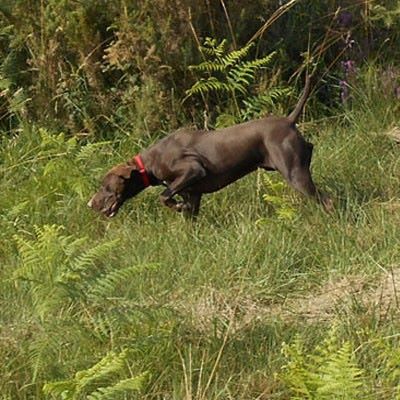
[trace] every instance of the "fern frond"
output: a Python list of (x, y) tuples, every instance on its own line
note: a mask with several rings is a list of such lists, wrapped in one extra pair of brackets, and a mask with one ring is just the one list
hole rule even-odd
[[(31, 366), (32, 376), (32, 380), (34, 381), (51, 365), (55, 366), (58, 361), (60, 350), (66, 342), (66, 338), (62, 328), (60, 331), (60, 324), (52, 323), (55, 321), (50, 321), (50, 323), (48, 324), (39, 331), (32, 333), (32, 337), (30, 341), (27, 353), (30, 366)], [(62, 327), (66, 329), (66, 326)]]
[(76, 385), (75, 381), (71, 380), (66, 380), (64, 381), (60, 381), (52, 382), (44, 384), (43, 389), (42, 389), (44, 394), (49, 396), (51, 395), (55, 396), (59, 396), (63, 399), (72, 399), (72, 397), (71, 393), (75, 391)]
[(126, 379), (120, 381), (114, 385), (100, 388), (93, 392), (89, 395), (87, 397), (88, 400), (113, 400), (117, 398), (121, 395), (127, 394), (132, 391), (141, 391), (147, 379), (149, 374), (146, 372), (135, 377)]
[(294, 395), (294, 396), (290, 398), (298, 400), (303, 399), (313, 399), (312, 394), (312, 389), (309, 384), (312, 375), (307, 367), (305, 351), (303, 347), (303, 344), (298, 334), (290, 345), (284, 343), (282, 347), (282, 352), (289, 361), (282, 368), (284, 381), (289, 384), (291, 391)]
[(249, 83), (247, 82), (243, 79), (234, 80), (229, 77), (228, 78), (228, 85), (231, 89), (231, 91), (234, 95), (237, 92), (241, 93), (243, 95), (247, 95), (247, 87)]
[(244, 89), (249, 86), (252, 81), (254, 80), (254, 74), (249, 71), (242, 69), (239, 67), (237, 68), (233, 68), (228, 74), (228, 82), (234, 86), (235, 85), (241, 84), (242, 85)]
[(204, 42), (204, 43), (200, 48), (201, 51), (209, 56), (218, 58), (222, 57), (226, 50), (226, 45), (227, 41), (228, 40), (224, 39), (219, 43), (221, 44), (217, 44), (217, 40), (209, 37), (207, 37)]
[(71, 266), (72, 270), (77, 272), (80, 271), (84, 271), (88, 268), (93, 266), (97, 260), (103, 257), (111, 251), (118, 244), (118, 240), (117, 239), (107, 242), (101, 243), (89, 249), (82, 254), (78, 256), (71, 262)]
[(101, 149), (105, 146), (110, 144), (112, 142), (108, 141), (100, 141), (102, 142), (90, 143), (80, 147), (79, 151), (75, 157), (76, 161), (80, 162), (85, 161), (92, 159), (95, 154)]
[[(42, 272), (49, 271), (52, 258), (57, 259), (60, 252), (59, 247), (54, 245), (58, 240), (63, 229), (62, 226), (51, 225), (51, 226), (46, 225), (42, 227), (35, 226), (34, 228), (37, 239), (35, 240), (27, 240), (18, 234), (14, 236), (22, 262), (15, 271), (14, 276), (17, 278), (24, 278), (30, 280), (42, 280)], [(42, 267), (38, 269), (38, 264)]]
[(88, 325), (93, 334), (101, 340), (109, 339), (111, 333), (113, 332), (115, 327), (121, 327), (119, 315), (115, 313), (96, 313), (98, 314), (88, 316), (89, 318), (85, 321)]
[(15, 279), (22, 278), (29, 279), (33, 269), (34, 269), (35, 265), (41, 261), (40, 254), (36, 252), (34, 247), (31, 242), (26, 240), (18, 235), (14, 235), (14, 241), (16, 242), (19, 254), (21, 256), (22, 262), (20, 266), (15, 270), (13, 275)]
[(91, 385), (97, 382), (103, 382), (110, 378), (115, 376), (124, 369), (127, 357), (127, 351), (125, 350), (118, 354), (110, 352), (104, 357), (96, 364), (92, 367), (86, 370), (80, 371), (75, 374), (76, 386), (76, 392), (81, 393), (87, 388)]
[[(233, 51), (225, 55), (219, 52), (216, 58), (212, 60), (208, 60), (201, 63), (197, 65), (193, 65), (189, 66), (189, 70), (204, 72), (204, 71), (211, 72), (222, 72), (227, 70), (231, 66), (238, 65), (241, 60), (248, 55), (249, 51), (253, 44), (251, 43), (241, 49)], [(242, 64), (244, 68), (253, 70), (259, 68), (264, 65), (268, 63), (273, 56), (267, 58), (269, 59), (264, 58), (250, 62), (244, 63)]]
[(251, 97), (242, 101), (245, 106), (242, 112), (242, 119), (245, 120), (251, 119), (259, 116), (275, 107), (276, 103), (287, 96), (291, 93), (291, 88), (281, 88), (278, 87), (269, 89), (267, 93), (260, 94), (256, 96)]
[(206, 94), (213, 91), (218, 92), (225, 92), (227, 93), (232, 92), (233, 89), (232, 86), (224, 82), (219, 81), (216, 77), (211, 77), (207, 79), (201, 79), (194, 84), (191, 88), (186, 91), (186, 93), (189, 97), (195, 94)]
[(302, 342), (298, 336), (292, 345), (283, 345), (283, 352), (289, 360), (283, 369), (284, 373), (283, 378), (288, 383), (293, 395), (291, 398), (299, 400), (304, 399), (333, 400), (337, 399), (350, 400), (361, 399), (366, 398), (362, 388), (364, 381), (364, 371), (358, 367), (354, 359), (353, 351), (350, 342), (339, 343), (335, 328), (333, 328), (326, 339), (316, 346), (312, 353), (304, 351)]
[(263, 174), (261, 178), (265, 187), (266, 192), (263, 196), (264, 201), (272, 208), (275, 214), (279, 220), (286, 220), (290, 221), (294, 219), (297, 215), (296, 208), (292, 204), (290, 197), (285, 193), (286, 189), (286, 185), (280, 180), (278, 180), (267, 174)]
[[(203, 54), (210, 58), (197, 65), (193, 65), (189, 67), (190, 71), (208, 75), (206, 78), (202, 77), (194, 83), (190, 89), (186, 90), (186, 96), (183, 101), (195, 95), (201, 95), (204, 102), (208, 102), (212, 93), (224, 95), (228, 95), (228, 107), (233, 105), (235, 112), (235, 118), (241, 120), (245, 120), (255, 115), (257, 111), (256, 106), (250, 103), (244, 111), (240, 107), (241, 102), (247, 99), (252, 84), (255, 80), (257, 71), (268, 66), (276, 53), (273, 52), (259, 59), (247, 61), (244, 61), (249, 54), (255, 43), (250, 43), (242, 48), (226, 53), (225, 48), (225, 40), (219, 46), (214, 39), (206, 38), (205, 47), (209, 50), (204, 50)], [(222, 99), (219, 96), (218, 101)]]
[(226, 67), (226, 66), (222, 61), (218, 60), (214, 61), (205, 61), (197, 65), (193, 65), (189, 66), (189, 70), (193, 71), (206, 72), (212, 73), (213, 72), (221, 72), (225, 71)]
[(112, 297), (118, 289), (121, 284), (132, 281), (138, 278), (137, 275), (146, 270), (158, 268), (158, 264), (151, 264), (145, 265), (134, 266), (123, 269), (115, 270), (100, 278), (93, 284), (89, 290), (88, 297), (94, 300), (99, 300), (103, 302), (104, 298)]
[(134, 377), (122, 379), (121, 377), (127, 372), (127, 349), (118, 354), (110, 352), (97, 363), (89, 369), (78, 371), (72, 379), (55, 382), (46, 383), (43, 388), (44, 394), (60, 396), (64, 399), (71, 400), (82, 398), (96, 400), (113, 400), (133, 391), (140, 391), (143, 387), (149, 375), (147, 371)]
[(58, 311), (63, 307), (69, 307), (77, 299), (86, 295), (85, 288), (93, 278), (93, 271), (97, 260), (103, 257), (113, 249), (117, 241), (101, 243), (87, 250), (78, 256), (74, 256), (79, 249), (82, 253), (82, 245), (87, 242), (87, 238), (76, 238), (62, 233), (64, 227), (54, 225), (46, 226), (40, 227), (35, 227), (36, 239), (28, 240), (20, 235), (14, 237), (18, 248), (21, 261), (14, 273), (15, 278), (25, 281), (36, 312), (41, 319)]
[(22, 201), (13, 205), (8, 211), (7, 213), (7, 217), (15, 218), (21, 214), (29, 207), (30, 203), (27, 199), (26, 201)]
[(351, 400), (359, 398), (362, 398), (360, 391), (363, 381), (362, 382), (363, 371), (359, 368), (358, 368), (353, 359), (353, 355), (351, 345), (349, 342), (345, 342), (340, 348), (330, 354), (324, 361), (319, 369), (316, 383), (317, 387), (316, 393), (317, 397), (322, 399), (327, 398), (331, 399), (338, 398)]
[(243, 62), (243, 68), (247, 69), (256, 70), (267, 67), (269, 65), (276, 54), (276, 51), (273, 52), (267, 55), (262, 58), (249, 61), (245, 62)]
[(251, 48), (255, 44), (252, 42), (238, 50), (233, 51), (229, 53), (224, 57), (222, 61), (226, 66), (230, 66), (236, 64), (241, 60), (247, 56)]

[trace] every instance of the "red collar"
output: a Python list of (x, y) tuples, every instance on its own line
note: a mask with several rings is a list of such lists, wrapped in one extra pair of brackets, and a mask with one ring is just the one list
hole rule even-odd
[(134, 158), (134, 159), (136, 163), (139, 168), (139, 172), (141, 175), (144, 186), (146, 187), (150, 186), (150, 180), (145, 168), (141, 157), (139, 156), (141, 155), (136, 155)]

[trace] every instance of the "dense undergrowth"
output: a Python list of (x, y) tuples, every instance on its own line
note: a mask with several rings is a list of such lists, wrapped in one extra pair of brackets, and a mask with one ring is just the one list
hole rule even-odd
[[(344, 110), (338, 118), (305, 123), (302, 129), (315, 146), (313, 173), (318, 185), (332, 194), (337, 208), (331, 216), (287, 187), (277, 175), (258, 172), (205, 199), (199, 220), (193, 224), (158, 204), (158, 188), (151, 188), (128, 203), (114, 220), (106, 220), (87, 209), (86, 202), (106, 168), (129, 157), (153, 139), (143, 138), (141, 143), (120, 131), (111, 142), (88, 142), (31, 125), (23, 127), (18, 134), (3, 136), (1, 154), (2, 162), (0, 240), (1, 268), (1, 368), (0, 391), (4, 399), (50, 398), (231, 399), (265, 398), (352, 399), (399, 399), (399, 306), (397, 292), (383, 293), (381, 277), (396, 276), (399, 267), (400, 185), (399, 146), (387, 133), (397, 124), (398, 104), (377, 89), (379, 80), (372, 67), (363, 74), (365, 87), (371, 85), (371, 96), (355, 97), (352, 110)], [(355, 289), (328, 310), (317, 294), (345, 278), (353, 279)], [(362, 86), (359, 93), (369, 93)]]
[[(0, 3), (0, 398), (5, 400), (50, 399), (208, 399), (400, 399), (400, 257), (399, 68), (396, 63), (399, 11), (392, 3), (315, 1), (312, 10), (305, 1), (218, 2), (182, 0), (157, 2), (92, 0), (84, 2), (19, 0)], [(300, 92), (290, 75), (316, 68), (314, 92), (309, 100), (301, 130), (314, 145), (312, 171), (316, 184), (334, 198), (335, 210), (331, 215), (290, 189), (278, 174), (259, 171), (204, 199), (198, 220), (190, 222), (158, 204), (159, 188), (151, 188), (125, 204), (117, 217), (108, 221), (85, 206), (105, 171), (181, 125), (224, 126), (272, 112), (285, 114)]]

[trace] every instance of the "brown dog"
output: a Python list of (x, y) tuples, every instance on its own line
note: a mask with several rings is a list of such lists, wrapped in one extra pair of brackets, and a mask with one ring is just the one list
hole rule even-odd
[[(186, 215), (193, 216), (198, 214), (202, 194), (217, 191), (258, 168), (279, 171), (292, 187), (322, 203), (327, 210), (331, 210), (331, 200), (317, 190), (311, 178), (310, 167), (313, 146), (301, 136), (295, 125), (310, 92), (310, 80), (307, 76), (304, 91), (292, 113), (287, 117), (268, 117), (213, 131), (196, 131), (180, 130), (164, 138), (126, 163), (115, 166), (105, 175), (100, 189), (89, 201), (88, 206), (110, 217), (114, 216), (125, 201), (151, 185), (162, 185), (166, 186), (160, 197), (161, 202), (172, 209), (185, 212)], [(179, 195), (183, 201), (176, 201), (174, 195)]]

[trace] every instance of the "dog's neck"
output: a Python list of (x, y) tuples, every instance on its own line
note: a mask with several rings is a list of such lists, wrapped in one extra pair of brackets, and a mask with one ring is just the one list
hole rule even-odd
[(139, 156), (141, 155), (137, 155), (133, 158), (138, 168), (138, 170), (141, 176), (143, 184), (145, 188), (149, 186), (150, 186), (150, 179), (144, 165), (141, 157)]
[(145, 168), (145, 166), (141, 156), (139, 154), (133, 157), (133, 161), (136, 165), (140, 174), (144, 188), (146, 188), (150, 186), (153, 186), (160, 185), (160, 181), (156, 178), (152, 172)]

